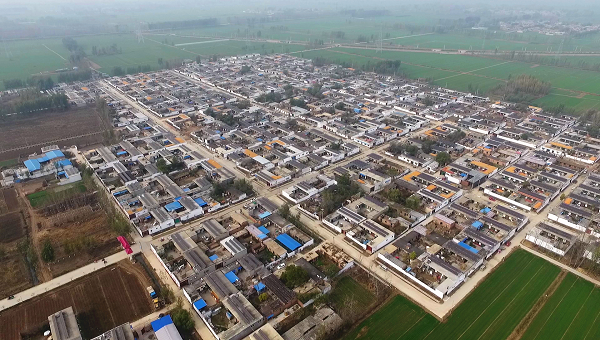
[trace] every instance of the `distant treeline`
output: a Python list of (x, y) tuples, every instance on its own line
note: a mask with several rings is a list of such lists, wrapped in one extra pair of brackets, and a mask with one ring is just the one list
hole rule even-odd
[(180, 21), (172, 21), (151, 23), (147, 24), (149, 29), (174, 29), (193, 28), (202, 27), (215, 26), (219, 23), (216, 18), (209, 18), (207, 19), (203, 19)]
[(569, 68), (574, 68), (593, 71), (600, 71), (600, 62), (592, 63), (582, 59), (573, 62), (564, 57), (543, 56), (531, 54), (515, 52), (513, 51), (509, 53), (505, 53), (500, 55), (503, 59), (513, 60), (543, 65), (557, 66)]
[(69, 109), (69, 104), (68, 97), (64, 94), (42, 95), (35, 91), (25, 91), (20, 94), (20, 99), (16, 102), (7, 104), (0, 106), (0, 116), (6, 116), (13, 113), (22, 114), (49, 111), (57, 111)]
[(351, 10), (342, 10), (341, 13), (342, 14), (360, 18), (385, 16), (389, 14), (389, 10), (369, 10), (359, 9), (357, 10), (353, 9)]
[[(9, 79), (3, 81), (4, 87), (7, 90), (29, 87), (34, 87), (40, 90), (47, 90), (53, 88), (55, 84), (51, 76), (37, 76), (35, 77), (31, 77), (25, 81), (21, 79)], [(59, 83), (69, 83), (77, 81), (84, 81), (92, 78), (92, 74), (91, 70), (87, 69), (85, 70), (79, 70), (59, 73), (57, 77)]]
[(316, 57), (312, 59), (312, 61), (314, 66), (318, 67), (331, 64), (341, 65), (344, 68), (353, 68), (357, 70), (368, 72), (373, 72), (377, 74), (386, 75), (395, 75), (399, 76), (403, 75), (400, 67), (402, 62), (399, 60), (390, 60), (378, 61), (374, 63), (368, 61), (364, 64), (360, 65), (354, 65), (346, 61), (332, 61), (326, 58), (320, 57)]
[(500, 97), (504, 100), (511, 102), (529, 104), (534, 100), (542, 97), (548, 94), (552, 88), (550, 83), (529, 75), (520, 75), (516, 77), (511, 77), (509, 74), (509, 80), (506, 84), (502, 84), (491, 90), (489, 94)]
[(118, 66), (113, 68), (112, 73), (113, 76), (122, 76), (128, 74), (133, 74), (145, 72), (151, 72), (153, 68), (149, 65), (145, 65), (143, 66), (139, 65), (136, 67), (131, 66), (129, 67), (120, 67)]

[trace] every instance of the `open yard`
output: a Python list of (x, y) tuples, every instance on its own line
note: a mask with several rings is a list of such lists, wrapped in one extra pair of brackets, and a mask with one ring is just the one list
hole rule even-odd
[(508, 259), (462, 302), (445, 322), (441, 323), (405, 298), (398, 296), (350, 332), (344, 339), (450, 339), (454, 340), (481, 339), (506, 339), (559, 274), (560, 269), (542, 259), (518, 249)]
[(21, 340), (21, 334), (36, 331), (46, 324), (49, 315), (72, 305), (81, 327), (87, 338), (96, 336), (118, 325), (136, 320), (152, 312), (153, 308), (145, 287), (151, 284), (150, 280), (141, 265), (125, 260), (117, 264), (79, 279), (38, 297), (1, 312), (0, 317), (0, 332), (3, 340)]
[(0, 161), (14, 159), (20, 156), (26, 156), (35, 152), (40, 153), (41, 147), (50, 144), (57, 144), (61, 147), (74, 145), (83, 146), (102, 142), (103, 136), (101, 126), (103, 126), (99, 117), (96, 112), (94, 107), (88, 107), (79, 109), (74, 108), (64, 112), (50, 112), (10, 118), (0, 121)]

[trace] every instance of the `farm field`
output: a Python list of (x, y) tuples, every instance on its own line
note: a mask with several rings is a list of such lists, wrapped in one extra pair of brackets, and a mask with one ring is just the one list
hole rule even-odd
[(560, 269), (542, 259), (530, 254), (523, 250), (517, 250), (459, 305), (446, 321), (441, 323), (408, 300), (400, 296), (396, 297), (369, 318), (361, 323), (344, 338), (346, 339), (450, 339), (455, 340), (464, 339), (506, 339), (559, 274)]
[(0, 332), (2, 339), (11, 340), (21, 339), (21, 334), (36, 331), (46, 323), (49, 315), (67, 307), (72, 306), (78, 317), (78, 321), (83, 332), (87, 338), (96, 336), (118, 325), (136, 320), (152, 312), (152, 305), (145, 288), (152, 283), (140, 264), (132, 264), (129, 260), (124, 260), (115, 265), (89, 275), (4, 311), (0, 312)]
[(81, 182), (76, 183), (61, 187), (56, 187), (52, 189), (48, 189), (27, 195), (27, 197), (32, 207), (35, 208), (39, 207), (45, 204), (50, 203), (49, 200), (54, 196), (59, 197), (72, 196), (78, 193), (85, 192), (87, 187)]
[(600, 72), (532, 64), (472, 56), (451, 55), (428, 53), (385, 51), (376, 54), (375, 50), (340, 48), (293, 53), (293, 55), (309, 58), (322, 57), (335, 63), (346, 63), (351, 66), (362, 66), (376, 63), (380, 60), (399, 60), (403, 63), (400, 68), (406, 77), (417, 79), (427, 79), (434, 84), (460, 91), (466, 91), (470, 88), (478, 90), (480, 94), (484, 94), (491, 89), (506, 81), (512, 76), (523, 74), (528, 74), (549, 82), (555, 87), (550, 94), (535, 101), (535, 105), (558, 106), (562, 104), (579, 111), (600, 107), (600, 85), (596, 80)]
[[(0, 122), (0, 161), (13, 159), (31, 154), (35, 152), (40, 153), (41, 147), (51, 143), (57, 144), (61, 147), (75, 145), (81, 147), (98, 143), (103, 141), (103, 133), (99, 128), (102, 124), (100, 119), (93, 107), (89, 108), (73, 109), (62, 112), (52, 112), (23, 116), (13, 119), (7, 119)], [(89, 134), (89, 135), (77, 138), (69, 139), (62, 142), (53, 142), (76, 136), (80, 136)]]
[(336, 305), (341, 306), (345, 303), (345, 299), (350, 296), (354, 299), (357, 305), (357, 310), (365, 310), (373, 301), (374, 297), (372, 293), (370, 292), (349, 276), (345, 276), (337, 283), (334, 289), (331, 294), (331, 301)]
[(27, 225), (21, 210), (16, 190), (12, 188), (0, 189), (0, 247), (4, 252), (0, 266), (0, 299), (28, 288), (32, 286), (30, 275), (24, 256), (18, 249), (18, 244), (26, 238)]
[(527, 340), (542, 339), (546, 340), (575, 339), (598, 339), (600, 336), (600, 325), (597, 321), (600, 314), (600, 288), (596, 287), (591, 283), (573, 274), (569, 273), (562, 282), (555, 292), (538, 313), (520, 339)]

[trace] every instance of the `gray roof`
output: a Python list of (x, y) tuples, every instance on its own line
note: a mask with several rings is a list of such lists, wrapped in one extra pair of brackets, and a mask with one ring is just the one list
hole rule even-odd
[(382, 226), (375, 222), (369, 219), (366, 219), (361, 225), (375, 234), (379, 235), (383, 237), (387, 237), (390, 233), (390, 231), (382, 227)]
[(239, 264), (246, 270), (248, 271), (252, 271), (257, 269), (263, 266), (263, 263), (258, 260), (254, 254), (250, 253), (249, 253), (238, 259)]
[(211, 219), (207, 220), (202, 223), (202, 227), (214, 238), (218, 240), (220, 240), (228, 236), (228, 232), (227, 231), (219, 222), (214, 219)]
[(204, 279), (210, 288), (217, 296), (221, 300), (228, 296), (229, 296), (238, 292), (238, 290), (225, 276), (219, 269), (207, 275)]

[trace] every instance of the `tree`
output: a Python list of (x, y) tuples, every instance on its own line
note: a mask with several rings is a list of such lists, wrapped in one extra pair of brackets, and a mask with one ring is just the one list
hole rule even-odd
[(428, 154), (432, 152), (432, 146), (436, 144), (436, 142), (428, 139), (422, 142), (422, 146), (421, 148), (422, 152)]
[(421, 201), (419, 197), (415, 195), (413, 195), (406, 199), (405, 206), (408, 208), (415, 210), (421, 205)]
[(335, 104), (335, 109), (340, 110), (345, 110), (346, 106), (344, 102), (337, 102), (339, 103)]
[(165, 174), (169, 173), (169, 166), (164, 158), (160, 158), (156, 163), (158, 170)]
[(411, 252), (409, 256), (410, 260), (412, 260), (416, 259), (417, 255), (415, 251)]
[(567, 198), (566, 194), (564, 193), (563, 192), (560, 196), (560, 200), (563, 201)]
[(441, 152), (436, 155), (436, 160), (440, 166), (444, 166), (449, 163), (451, 162), (451, 156), (446, 152)]
[(301, 285), (307, 282), (309, 278), (308, 274), (304, 268), (293, 265), (289, 265), (282, 274), (280, 278), (288, 288), (292, 289)]
[(195, 59), (196, 63), (200, 64), (201, 62), (201, 56), (199, 55), (197, 55)]
[(53, 246), (49, 240), (46, 240), (43, 245), (42, 252), (41, 250), (41, 255), (42, 259), (46, 262), (50, 262), (54, 261), (55, 257), (54, 249)]
[(270, 296), (266, 293), (263, 293), (258, 296), (259, 300), (261, 303), (267, 301), (269, 297)]
[(246, 109), (250, 107), (251, 105), (251, 103), (247, 100), (242, 100), (238, 102), (237, 101), (236, 106), (240, 109)]
[(410, 155), (414, 157), (415, 156), (418, 154), (419, 148), (417, 146), (413, 145), (407, 145), (405, 148), (406, 152)]
[(241, 67), (240, 74), (242, 74), (242, 75), (250, 72), (251, 70), (250, 66), (244, 65)]
[(194, 329), (195, 323), (189, 311), (178, 305), (171, 313), (171, 317), (176, 327), (181, 330), (186, 331), (190, 331)]
[(303, 99), (299, 99), (294, 98), (290, 99), (290, 104), (291, 106), (295, 106), (303, 108), (306, 108), (306, 103)]

